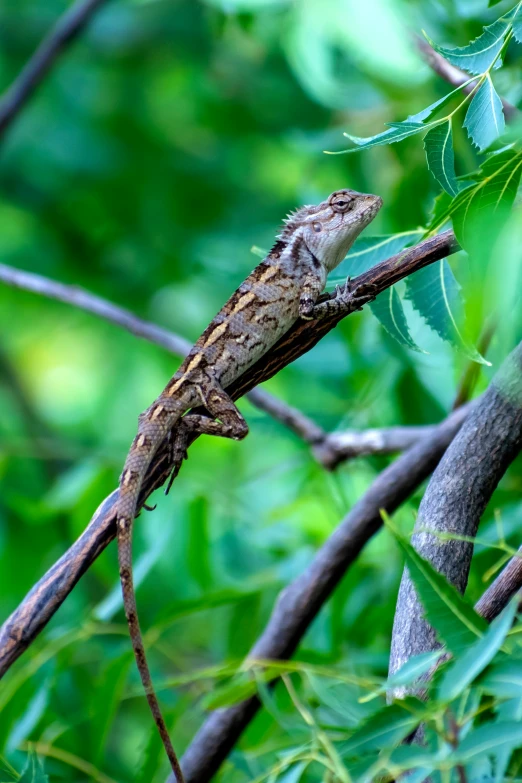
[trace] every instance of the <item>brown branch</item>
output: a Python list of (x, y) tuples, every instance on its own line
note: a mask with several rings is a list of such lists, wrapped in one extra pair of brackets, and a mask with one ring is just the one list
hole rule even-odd
[[(100, 506), (85, 531), (76, 542), (33, 588), (0, 629), (0, 676), (4, 674), (34, 639), (51, 618), (82, 575), (115, 535), (114, 508), (118, 493), (116, 489)], [(319, 322), (309, 321), (296, 323), (271, 350), (227, 390), (236, 399), (251, 390), (254, 386), (271, 377), (279, 370), (309, 350), (343, 318), (340, 312), (336, 316)], [(429, 239), (382, 262), (353, 280), (352, 285), (354, 292), (367, 290), (368, 285), (373, 285), (375, 296), (413, 272), (456, 251), (459, 247), (451, 230)], [(146, 476), (140, 500), (140, 509), (152, 491), (164, 483), (170, 472), (168, 450), (163, 446), (158, 451)]]
[(74, 39), (90, 20), (96, 10), (103, 4), (104, 0), (80, 0), (62, 15), (52, 30), (39, 46), (17, 78), (0, 99), (0, 136), (8, 128), (47, 74), (60, 54)]
[[(412, 542), (419, 553), (426, 559), (462, 593), (466, 587), (474, 546), (466, 540), (440, 541), (440, 534), (454, 534), (468, 538), (475, 537), (481, 517), (498, 483), (513, 460), (522, 449), (522, 342), (505, 361), (435, 471), (421, 503)], [(393, 631), (389, 673), (394, 673), (412, 656), (437, 648), (435, 632), (423, 617), (424, 613), (407, 569), (403, 575), (398, 598)], [(497, 599), (493, 589), (488, 600), (493, 607)], [(498, 589), (503, 596), (509, 575), (502, 580), (503, 587)], [(517, 577), (517, 567), (514, 563), (511, 569)]]
[(489, 622), (496, 618), (509, 602), (522, 588), (522, 545), (518, 551), (517, 555), (513, 557), (475, 605), (475, 610)]
[[(424, 59), (431, 69), (452, 86), (459, 87), (469, 81), (469, 75), (453, 65), (432, 48), (430, 44), (421, 36), (415, 36), (416, 44)], [(506, 121), (513, 121), (519, 114), (519, 110), (505, 99), (501, 98)], [(467, 94), (471, 93), (476, 86), (477, 80), (475, 79), (463, 88), (463, 92)]]
[[(428, 436), (414, 446), (381, 473), (318, 552), (310, 565), (298, 578), (280, 593), (267, 626), (249, 653), (248, 658), (266, 660), (286, 660), (292, 655), (308, 627), (366, 543), (382, 527), (381, 510), (393, 513), (432, 471), (462, 424), (469, 410), (468, 406), (454, 412)], [(217, 771), (261, 705), (256, 696), (228, 708), (214, 711), (207, 719), (189, 747), (182, 761), (186, 783), (207, 783)]]
[[(328, 470), (334, 470), (341, 463), (356, 457), (371, 455), (386, 455), (404, 451), (434, 432), (436, 425), (414, 426), (401, 426), (367, 429), (363, 430), (349, 429), (328, 433), (302, 412), (261, 389), (255, 389), (255, 405), (282, 423), (311, 446), (313, 454), (319, 463)], [(248, 397), (252, 399), (252, 391)]]
[[(390, 454), (405, 450), (430, 432), (430, 427), (394, 427), (360, 431), (350, 430), (329, 434), (303, 413), (260, 388), (255, 388), (247, 394), (248, 399), (258, 408), (282, 423), (311, 446), (315, 457), (327, 470), (333, 470), (342, 462), (360, 456), (372, 454)], [(0, 281), (7, 285), (69, 304), (91, 313), (123, 328), (135, 335), (161, 347), (176, 355), (186, 356), (192, 346), (188, 340), (166, 329), (140, 318), (128, 310), (76, 286), (64, 284), (34, 273), (30, 273), (0, 264)]]
[(179, 336), (161, 327), (139, 318), (133, 313), (79, 287), (60, 283), (40, 275), (12, 268), (0, 263), (0, 281), (12, 287), (24, 290), (72, 305), (100, 317), (125, 329), (136, 336), (143, 338), (164, 348), (173, 354), (185, 356), (192, 346), (190, 342)]

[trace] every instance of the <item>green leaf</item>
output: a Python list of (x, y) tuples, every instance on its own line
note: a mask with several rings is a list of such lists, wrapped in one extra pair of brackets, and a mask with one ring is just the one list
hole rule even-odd
[(465, 737), (450, 758), (458, 763), (468, 763), (480, 756), (487, 755), (494, 755), (499, 751), (505, 749), (514, 749), (522, 746), (522, 722), (500, 721), (495, 723), (490, 722), (480, 726)]
[(474, 95), (465, 117), (464, 125), (472, 142), (481, 150), (487, 149), (505, 130), (505, 121), (501, 99), (498, 95), (488, 74), (482, 84)]
[(130, 667), (134, 665), (134, 657), (131, 650), (127, 650), (122, 654), (107, 662), (107, 666), (103, 669), (96, 685), (97, 700), (91, 713), (91, 729), (89, 733), (90, 744), (89, 749), (89, 757), (96, 763), (100, 763), (114, 719), (121, 702)]
[(235, 678), (231, 683), (219, 687), (202, 700), (202, 705), (204, 710), (215, 710), (224, 707), (231, 706), (250, 697), (257, 692), (257, 684), (250, 674), (242, 674)]
[(364, 704), (383, 694), (385, 694), (397, 687), (411, 684), (416, 681), (419, 677), (429, 671), (440, 657), (440, 650), (414, 655), (396, 672), (387, 679), (381, 687), (369, 694), (359, 699), (359, 702)]
[(351, 755), (355, 756), (375, 750), (379, 750), (386, 747), (394, 747), (421, 723), (423, 718), (423, 703), (412, 696), (384, 708), (375, 714), (357, 730), (347, 742), (342, 745), (341, 750), (342, 755)]
[(445, 672), (438, 689), (438, 699), (444, 702), (450, 702), (457, 698), (484, 669), (491, 662), (503, 643), (512, 625), (517, 606), (514, 601), (496, 618), (482, 638), (470, 646)]
[(464, 248), (470, 252), (482, 246), (485, 240), (484, 226), (489, 233), (498, 234), (516, 197), (522, 171), (522, 152), (508, 149), (489, 157), (482, 166), (478, 174), (480, 180), (460, 192), (449, 207), (448, 212), (453, 218), (453, 224), (457, 238)]
[(522, 43), (522, 8), (520, 8), (516, 14), (512, 26), (512, 30), (513, 36), (518, 43)]
[(505, 698), (510, 699), (516, 696), (522, 696), (522, 661), (509, 658), (504, 658), (490, 666), (488, 670), (480, 681), (480, 687), (486, 691), (501, 699)]
[(356, 147), (349, 149), (336, 152), (330, 152), (327, 154), (343, 154), (355, 152), (359, 149), (367, 149), (371, 147), (398, 142), (421, 131), (426, 128), (422, 123), (405, 121), (404, 123), (398, 123), (384, 131), (374, 136), (364, 138), (351, 135), (347, 133), (342, 134), (356, 145)]
[(461, 351), (472, 360), (485, 365), (490, 365), (478, 352), (465, 335), (463, 326), (464, 320), (463, 306), (460, 294), (460, 288), (446, 259), (442, 260), (426, 267), (409, 276), (406, 280), (407, 291), (406, 296), (426, 322), (443, 340), (447, 341)]
[[(466, 83), (464, 83), (430, 105), (416, 114), (407, 116), (407, 122), (422, 122), (428, 119), (440, 109), (444, 106), (449, 103), (452, 98), (457, 94), (461, 92), (462, 88)], [(397, 123), (389, 123), (390, 125), (397, 126)], [(471, 78), (469, 82), (473, 81)]]
[(454, 165), (454, 158), (451, 120), (448, 120), (436, 126), (429, 131), (424, 138), (424, 144), (428, 167), (435, 178), (445, 191), (454, 197), (458, 192), (458, 186), (455, 174)]
[[(511, 20), (507, 17), (501, 17), (489, 26), (485, 27), (482, 34), (464, 47), (448, 48), (439, 46), (428, 38), (430, 45), (440, 54), (452, 64), (472, 74), (481, 74), (490, 68), (500, 52), (504, 43), (505, 37), (511, 26)], [(495, 63), (495, 67), (501, 67), (500, 57)]]
[(427, 671), (434, 665), (440, 656), (440, 651), (437, 650), (419, 654), (411, 657), (401, 668), (388, 678), (385, 687), (386, 692), (396, 687), (410, 684)]
[(393, 286), (381, 293), (369, 307), (385, 329), (399, 344), (421, 353), (423, 352), (412, 339), (407, 322), (403, 307), (395, 286)]
[(35, 751), (30, 751), (26, 765), (17, 783), (49, 783), (49, 778), (44, 772), (42, 764), (40, 760), (34, 752)]
[[(344, 133), (343, 135), (355, 143), (358, 148), (366, 148), (400, 141), (427, 128), (424, 122), (445, 105), (450, 102), (454, 95), (460, 92), (463, 85), (460, 86), (417, 113), (409, 116), (404, 121), (387, 123), (388, 129), (374, 136), (368, 137), (359, 137)], [(331, 152), (327, 154), (343, 154), (347, 152), (355, 152), (356, 148), (335, 152)]]
[(443, 575), (437, 572), (429, 562), (423, 559), (409, 542), (386, 521), (387, 526), (405, 555), (407, 564), (411, 577), (424, 608), (427, 621), (433, 626), (450, 651), (456, 656), (481, 638), (487, 627), (486, 621), (480, 617), (462, 595), (451, 585)]
[(282, 774), (276, 777), (277, 783), (297, 783), (301, 780), (304, 773), (310, 762), (306, 761), (293, 765)]
[(335, 277), (329, 278), (329, 283), (335, 284), (344, 282), (347, 276), (356, 276), (366, 271), (376, 264), (399, 252), (405, 247), (423, 234), (423, 229), (387, 235), (364, 236), (356, 240), (347, 256), (336, 269)]

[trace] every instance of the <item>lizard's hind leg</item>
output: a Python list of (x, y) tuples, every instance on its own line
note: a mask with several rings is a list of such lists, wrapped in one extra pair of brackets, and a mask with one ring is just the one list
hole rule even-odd
[(204, 398), (206, 407), (214, 418), (198, 414), (188, 414), (178, 421), (170, 436), (171, 440), (171, 453), (172, 471), (164, 494), (168, 494), (174, 480), (178, 474), (182, 463), (187, 457), (187, 450), (190, 434), (208, 434), (238, 440), (243, 439), (248, 433), (248, 425), (228, 394), (215, 384)]

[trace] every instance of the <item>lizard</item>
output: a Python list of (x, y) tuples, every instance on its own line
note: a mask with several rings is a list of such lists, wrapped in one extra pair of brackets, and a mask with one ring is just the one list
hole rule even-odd
[[(248, 425), (225, 389), (269, 350), (299, 318), (313, 320), (322, 318), (349, 304), (351, 310), (356, 310), (372, 299), (371, 295), (356, 298), (352, 293), (349, 279), (343, 287), (338, 287), (334, 298), (316, 303), (325, 286), (328, 273), (340, 263), (359, 234), (373, 219), (382, 205), (381, 197), (342, 188), (317, 205), (302, 207), (288, 215), (271, 251), (237, 289), (210, 323), (158, 398), (139, 418), (138, 432), (131, 446), (120, 478), (117, 508), (117, 529), (119, 570), (125, 612), (137, 665), (150, 707), (177, 782), (183, 783), (183, 774), (168, 733), (152, 683), (139, 624), (132, 572), (132, 529), (143, 479), (156, 451), (165, 439), (170, 438), (173, 470), (177, 471), (186, 454), (188, 435), (192, 432), (216, 435), (241, 441), (248, 433)], [(210, 416), (191, 414), (190, 409), (202, 405)]]

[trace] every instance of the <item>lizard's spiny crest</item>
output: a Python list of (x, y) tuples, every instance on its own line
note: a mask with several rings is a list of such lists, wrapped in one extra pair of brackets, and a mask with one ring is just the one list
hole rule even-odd
[(285, 241), (290, 239), (297, 228), (301, 225), (313, 214), (317, 213), (320, 209), (322, 205), (306, 205), (288, 214), (284, 220), (283, 225), (278, 234), (279, 239)]

